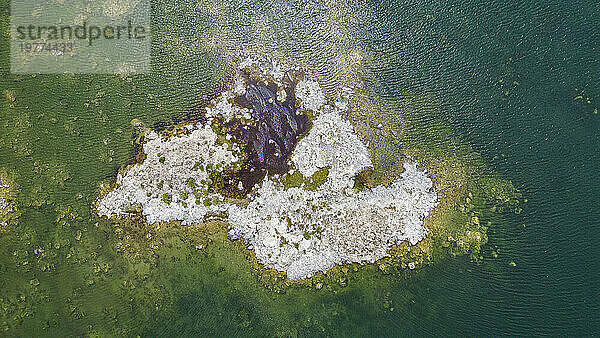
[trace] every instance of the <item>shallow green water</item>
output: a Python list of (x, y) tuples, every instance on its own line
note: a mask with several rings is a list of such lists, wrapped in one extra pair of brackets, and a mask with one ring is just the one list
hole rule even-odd
[[(199, 335), (214, 334), (263, 335), (542, 335), (588, 335), (600, 332), (598, 288), (600, 277), (596, 246), (600, 193), (599, 122), (600, 78), (600, 5), (585, 1), (564, 3), (556, 1), (516, 5), (499, 2), (472, 2), (324, 3), (252, 2), (155, 4), (153, 73), (124, 80), (111, 76), (66, 75), (10, 76), (6, 38), (1, 39), (0, 87), (14, 91), (15, 102), (0, 98), (0, 165), (14, 173), (21, 192), (17, 198), (22, 215), (18, 227), (0, 236), (0, 284), (2, 301), (0, 328), (8, 335)], [(422, 126), (443, 120), (496, 170), (516, 184), (529, 201), (521, 214), (510, 216), (489, 229), (490, 241), (479, 264), (466, 257), (444, 259), (416, 271), (387, 275), (375, 270), (349, 275), (347, 285), (318, 290), (291, 288), (281, 295), (268, 290), (255, 279), (241, 253), (217, 235), (204, 252), (195, 251), (193, 237), (160, 235), (161, 247), (140, 249), (142, 259), (131, 259), (114, 247), (122, 238), (114, 232), (115, 224), (99, 221), (90, 210), (100, 181), (113, 177), (119, 167), (131, 160), (131, 119), (138, 118), (149, 123), (192, 115), (226, 72), (222, 54), (248, 44), (248, 49), (275, 52), (315, 70), (326, 88), (332, 89), (347, 80), (338, 55), (360, 49), (366, 67), (359, 73), (368, 88), (392, 108), (414, 95), (427, 96), (440, 103), (439, 110), (415, 109), (413, 118)], [(221, 43), (211, 49), (204, 42), (207, 36), (218, 36)], [(7, 3), (2, 2), (2, 29), (8, 28)], [(67, 208), (75, 215), (56, 219)], [(590, 104), (575, 99), (583, 91)], [(143, 238), (145, 231), (130, 232), (131, 236)], [(34, 252), (41, 247), (46, 255)]]

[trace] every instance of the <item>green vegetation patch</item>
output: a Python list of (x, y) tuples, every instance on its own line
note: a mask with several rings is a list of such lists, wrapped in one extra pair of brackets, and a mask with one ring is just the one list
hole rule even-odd
[(329, 174), (330, 165), (325, 167), (321, 168), (317, 171), (310, 177), (306, 178), (297, 170), (293, 170), (293, 173), (291, 175), (289, 172), (282, 176), (280, 179), (286, 189), (294, 187), (301, 187), (307, 190), (316, 190), (320, 186), (325, 183)]

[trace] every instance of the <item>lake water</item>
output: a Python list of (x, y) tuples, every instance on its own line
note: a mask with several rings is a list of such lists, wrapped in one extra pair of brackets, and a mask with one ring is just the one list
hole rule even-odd
[[(7, 38), (0, 39), (0, 87), (5, 92), (0, 105), (0, 167), (11, 172), (18, 186), (19, 225), (0, 235), (0, 327), (6, 335), (189, 335), (371, 336), (404, 335), (553, 335), (586, 336), (600, 333), (600, 268), (598, 247), (600, 219), (600, 114), (600, 3), (589, 1), (556, 1), (512, 3), (492, 1), (303, 2), (155, 2), (153, 17), (153, 72), (127, 81), (111, 75), (10, 75)], [(350, 275), (346, 286), (329, 289), (290, 288), (280, 294), (266, 289), (252, 273), (242, 253), (217, 230), (209, 234), (169, 227), (156, 236), (161, 248), (153, 248), (143, 228), (101, 220), (89, 209), (97, 197), (100, 181), (109, 183), (121, 166), (131, 160), (131, 119), (138, 118), (147, 123), (178, 120), (194, 112), (217, 87), (226, 72), (225, 54), (239, 50), (273, 53), (313, 70), (327, 90), (361, 81), (370, 93), (392, 107), (416, 96), (432, 98), (439, 106), (433, 113), (424, 110), (412, 118), (426, 124), (433, 120), (447, 124), (464, 143), (470, 145), (493, 169), (520, 189), (526, 202), (520, 215), (508, 215), (488, 229), (489, 240), (478, 263), (465, 256), (444, 258), (418, 270), (396, 275), (373, 273)], [(0, 0), (0, 26), (9, 29), (9, 3)], [(206, 251), (194, 250), (195, 237), (209, 240)], [(360, 72), (353, 71), (354, 54), (364, 66)]]

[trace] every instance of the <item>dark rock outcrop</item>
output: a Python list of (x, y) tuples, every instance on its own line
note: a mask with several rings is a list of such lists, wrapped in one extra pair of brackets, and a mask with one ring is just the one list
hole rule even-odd
[(255, 125), (248, 128), (248, 140), (252, 147), (248, 158), (256, 169), (265, 169), (272, 173), (285, 172), (288, 168), (287, 161), (300, 135), (306, 133), (310, 127), (310, 121), (306, 115), (296, 115), (296, 103), (293, 88), (287, 88), (285, 102), (277, 101), (277, 89), (276, 85), (267, 86), (255, 80), (249, 80), (247, 86), (245, 95), (237, 97), (235, 101), (238, 105), (250, 109)]
[(310, 121), (307, 115), (297, 114), (296, 103), (294, 92), (295, 82), (290, 79), (286, 85), (286, 99), (282, 102), (277, 100), (278, 87), (274, 84), (266, 85), (259, 81), (246, 77), (246, 94), (235, 98), (235, 103), (250, 110), (253, 124), (244, 124), (235, 118), (224, 125), (224, 132), (232, 135), (235, 142), (244, 145), (243, 149), (247, 159), (244, 167), (236, 171), (224, 172), (220, 190), (224, 195), (237, 198), (244, 197), (251, 191), (254, 185), (262, 180), (267, 173), (273, 174), (286, 172), (288, 168), (287, 162), (300, 136), (310, 130)]

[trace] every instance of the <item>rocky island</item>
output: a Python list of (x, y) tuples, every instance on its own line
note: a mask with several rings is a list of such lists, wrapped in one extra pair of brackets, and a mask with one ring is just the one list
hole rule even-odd
[(298, 67), (282, 65), (270, 60), (246, 58), (238, 66), (232, 88), (224, 92), (207, 107), (204, 121), (180, 125), (169, 137), (147, 129), (144, 134), (142, 162), (130, 166), (118, 175), (116, 187), (98, 200), (97, 211), (100, 216), (121, 217), (140, 212), (148, 223), (180, 221), (184, 224), (201, 224), (216, 218), (229, 223), (229, 236), (233, 239), (241, 238), (265, 267), (285, 271), (290, 280), (308, 278), (320, 271), (325, 272), (337, 264), (374, 262), (387, 256), (390, 249), (404, 242), (414, 245), (428, 235), (423, 221), (438, 203), (439, 197), (427, 172), (420, 164), (407, 158), (403, 172), (389, 184), (370, 187), (361, 184), (358, 174), (373, 167), (370, 151), (344, 117), (346, 105), (343, 101), (329, 102), (318, 83)]

